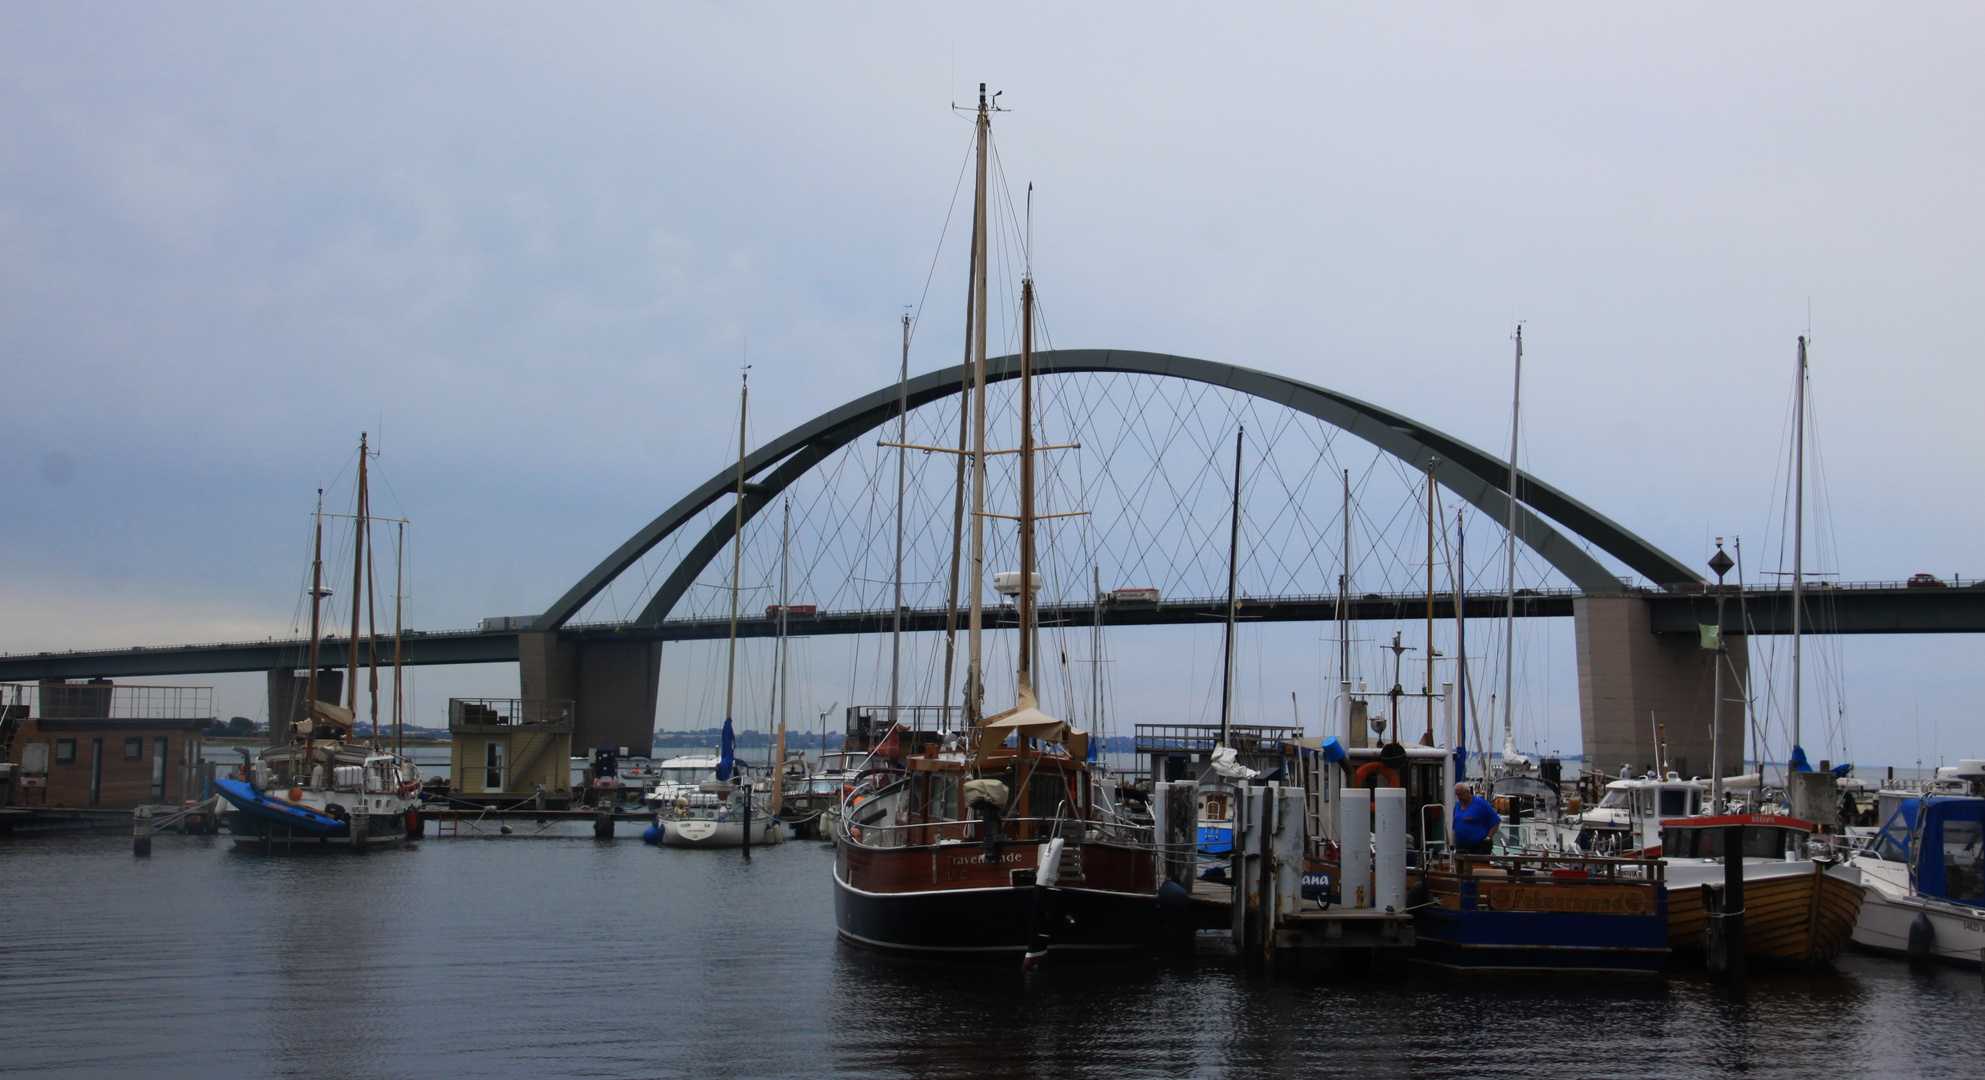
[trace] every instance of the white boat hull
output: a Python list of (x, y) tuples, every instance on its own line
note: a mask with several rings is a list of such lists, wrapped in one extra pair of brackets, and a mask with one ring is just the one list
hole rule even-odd
[[(716, 820), (700, 818), (664, 818), (657, 822), (662, 832), (661, 843), (665, 846), (699, 848), (737, 848), (743, 846), (745, 837), (744, 822), (740, 819)], [(783, 829), (777, 818), (754, 816), (751, 825), (751, 842), (755, 847), (783, 842)]]
[(1933, 931), (1928, 950), (1920, 958), (1978, 967), (1985, 944), (1985, 911), (1915, 894), (1910, 886), (1907, 865), (1863, 856), (1854, 860), (1863, 870), (1864, 903), (1850, 940), (1860, 949), (1899, 956), (1917, 956), (1910, 951), (1911, 928), (1921, 916)]

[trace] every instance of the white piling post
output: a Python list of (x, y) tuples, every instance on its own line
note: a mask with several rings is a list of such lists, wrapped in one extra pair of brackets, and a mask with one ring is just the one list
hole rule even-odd
[(1339, 807), (1340, 879), (1338, 883), (1341, 905), (1347, 908), (1362, 909), (1372, 907), (1372, 804), (1365, 789), (1346, 786)]
[(1307, 816), (1304, 811), (1306, 791), (1299, 787), (1281, 787), (1274, 792), (1280, 805), (1275, 818), (1276, 826), (1271, 845), (1274, 862), (1273, 874), (1275, 898), (1276, 926), (1283, 917), (1301, 911), (1301, 881), (1305, 847)]
[(1406, 883), (1407, 793), (1403, 788), (1382, 787), (1374, 790), (1373, 828), (1376, 851), (1374, 863), (1374, 908), (1392, 911), (1405, 910)]

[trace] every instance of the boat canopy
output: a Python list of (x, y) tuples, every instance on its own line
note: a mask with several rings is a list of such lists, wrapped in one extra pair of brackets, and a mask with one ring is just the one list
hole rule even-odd
[(1903, 800), (1884, 825), (1873, 846), (1883, 859), (1910, 862), (1918, 892), (1924, 895), (1974, 905), (1985, 904), (1985, 823), (1985, 799), (1966, 797), (1947, 798), (1928, 797)]

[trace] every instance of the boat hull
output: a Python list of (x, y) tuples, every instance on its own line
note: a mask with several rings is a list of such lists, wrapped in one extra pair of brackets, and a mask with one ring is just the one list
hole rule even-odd
[[(1028, 952), (1035, 925), (1035, 889), (1029, 885), (882, 893), (867, 892), (853, 887), (834, 873), (837, 931), (842, 940), (876, 950), (964, 960), (1017, 961)], [(1113, 893), (1073, 886), (1046, 889), (1053, 935), (1044, 952), (1053, 956), (1126, 954), (1150, 948), (1157, 923), (1156, 895)]]
[[(290, 849), (299, 846), (351, 846), (353, 839), (349, 817), (335, 816), (308, 804), (279, 798), (238, 779), (220, 778), (214, 781), (216, 789), (232, 807), (222, 817), (237, 847)], [(414, 804), (398, 797), (350, 793), (350, 800), (386, 803), (399, 810), (379, 809), (366, 817), (365, 846), (402, 842), (409, 836), (408, 813)]]
[[(1973, 968), (1979, 967), (1985, 944), (1985, 911), (1914, 894), (1909, 885), (1907, 867), (1897, 863), (1870, 865), (1863, 863), (1863, 904), (1850, 939), (1857, 949), (1882, 955), (1933, 961)], [(1918, 950), (1911, 950), (1912, 929), (1921, 918), (1928, 925), (1928, 941), (1918, 941)]]
[[(745, 830), (742, 820), (675, 819), (666, 817), (657, 823), (662, 832), (661, 842), (664, 846), (690, 848), (739, 848), (744, 846)], [(775, 845), (783, 841), (783, 830), (777, 818), (759, 816), (751, 822), (752, 846)]]
[(1155, 868), (1147, 853), (1091, 843), (1065, 858), (1088, 862), (1085, 878), (1037, 890), (1032, 882), (1039, 844), (1005, 843), (989, 858), (978, 844), (866, 850), (843, 841), (834, 874), (837, 932), (843, 940), (869, 949), (959, 960), (1017, 961), (1029, 952), (1038, 928), (1047, 930), (1044, 954), (1060, 958), (1122, 956), (1151, 948), (1158, 928), (1156, 888), (1137, 889), (1138, 884), (1155, 882)]
[[(1747, 958), (1797, 965), (1832, 961), (1851, 936), (1863, 904), (1863, 890), (1857, 876), (1830, 870), (1826, 864), (1813, 863), (1810, 870), (1764, 876), (1747, 867), (1744, 885), (1744, 932)], [(1670, 945), (1679, 952), (1700, 953), (1706, 949), (1707, 918), (1703, 890), (1721, 886), (1707, 883), (1691, 887), (1671, 886), (1668, 899)]]
[(1415, 962), (1459, 972), (1628, 975), (1651, 975), (1663, 967), (1670, 957), (1665, 889), (1653, 883), (1539, 876), (1458, 878), (1436, 874), (1427, 879), (1431, 903), (1415, 911)]

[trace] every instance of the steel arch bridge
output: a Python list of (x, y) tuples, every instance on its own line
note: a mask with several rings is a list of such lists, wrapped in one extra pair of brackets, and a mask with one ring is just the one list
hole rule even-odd
[[(1506, 462), (1461, 440), (1399, 414), (1337, 392), (1283, 376), (1214, 361), (1141, 351), (1081, 349), (1040, 352), (1034, 357), (1038, 374), (1112, 373), (1157, 376), (1221, 387), (1283, 406), (1340, 428), (1424, 472), (1430, 464), (1436, 481), (1498, 523), (1510, 521), (1510, 469)], [(1693, 584), (1701, 579), (1682, 563), (1586, 505), (1520, 470), (1516, 477), (1516, 536), (1584, 593), (1618, 593), (1621, 581), (1604, 565), (1538, 515), (1544, 515), (1658, 585)], [(750, 521), (788, 487), (834, 453), (903, 413), (940, 400), (963, 391), (966, 369), (961, 365), (916, 376), (903, 388), (888, 386), (831, 410), (761, 446), (745, 459), (744, 519)], [(535, 630), (555, 630), (567, 625), (583, 607), (644, 555), (736, 488), (737, 468), (726, 467), (662, 513), (601, 562), (532, 623)], [(666, 620), (689, 587), (732, 538), (729, 517), (711, 524), (688, 550), (630, 625), (651, 628)], [(1020, 357), (1010, 355), (987, 360), (988, 384), (1019, 378)]]

